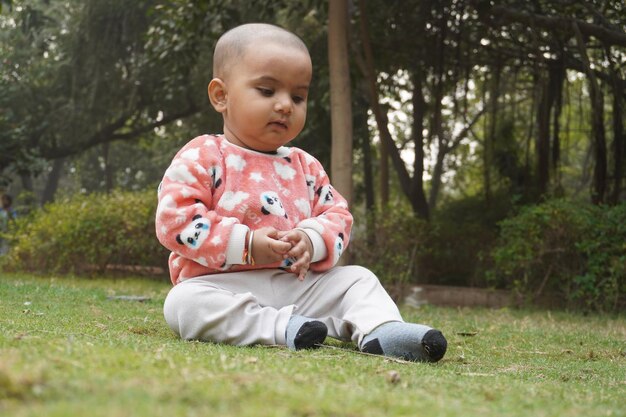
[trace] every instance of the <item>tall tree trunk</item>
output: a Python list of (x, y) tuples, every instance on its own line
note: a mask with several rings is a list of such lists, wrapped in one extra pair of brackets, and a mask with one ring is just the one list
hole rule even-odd
[(423, 93), (424, 74), (421, 68), (415, 68), (411, 75), (413, 86), (413, 94), (412, 98), (413, 110), (413, 117), (412, 134), (415, 151), (415, 156), (411, 192), (412, 198), (415, 202), (414, 209), (419, 218), (428, 220), (430, 216), (429, 206), (425, 196), (423, 178), (425, 153), (423, 132), (424, 128), (424, 120), (426, 112), (426, 105)]
[(439, 148), (437, 153), (435, 165), (433, 169), (431, 183), (431, 187), (429, 197), (429, 210), (434, 211), (436, 206), (438, 197), (441, 189), (444, 166), (443, 166), (445, 158), (447, 152), (444, 148)]
[(352, 201), (352, 136), (353, 132), (349, 67), (348, 62), (348, 39), (347, 35), (348, 17), (348, 0), (331, 0), (329, 6), (328, 49), (330, 80), (331, 122), (332, 128), (331, 174), (334, 185), (347, 200), (350, 205)]
[(552, 169), (555, 175), (556, 180), (560, 183), (560, 173), (559, 171), (561, 147), (560, 132), (560, 117), (562, 108), (563, 88), (566, 74), (563, 62), (560, 59), (555, 66), (550, 69), (550, 90), (553, 97), (554, 106), (554, 111), (552, 119), (552, 148), (551, 159)]
[(623, 119), (624, 114), (623, 107), (623, 96), (615, 85), (613, 92), (613, 123), (614, 141), (613, 145), (614, 161), (614, 167), (613, 171), (614, 177), (614, 183), (611, 198), (611, 203), (615, 205), (619, 203), (622, 189), (622, 183), (624, 176), (624, 161), (626, 156), (624, 132)]
[(523, 176), (525, 179), (524, 186), (526, 197), (534, 197), (536, 193), (536, 185), (534, 180), (533, 165), (531, 161), (532, 157), (531, 145), (535, 136), (536, 120), (536, 115), (538, 111), (542, 88), (541, 87), (541, 77), (537, 64), (533, 68), (532, 80), (533, 78), (533, 87), (532, 91), (531, 104), (528, 108), (529, 111), (528, 116), (529, 123), (527, 125), (528, 128), (525, 141), (525, 155), (524, 172)]
[(381, 135), (379, 146), (379, 171), (378, 175), (379, 183), (379, 196), (381, 207), (385, 207), (388, 205), (390, 197), (390, 190), (389, 167), (389, 154), (388, 147), (385, 142)]
[[(376, 214), (376, 205), (374, 189), (374, 182), (371, 146), (369, 134), (367, 134), (362, 138), (361, 147), (363, 154), (364, 184), (365, 192), (365, 199), (367, 234), (367, 241), (370, 245), (375, 244), (376, 237), (375, 233), (377, 212)], [(366, 127), (365, 131), (368, 131), (368, 126), (364, 126)], [(366, 123), (367, 125), (367, 119), (365, 119)]]
[(578, 47), (589, 83), (591, 101), (593, 146), (594, 158), (594, 163), (593, 180), (591, 194), (591, 199), (594, 204), (600, 204), (604, 202), (606, 192), (607, 178), (607, 151), (604, 124), (603, 97), (595, 74), (591, 67), (583, 37), (577, 22), (572, 23), (576, 36)]
[(64, 165), (65, 158), (58, 158), (53, 161), (52, 169), (48, 175), (46, 180), (46, 184), (43, 191), (41, 199), (41, 205), (54, 201), (54, 197), (61, 177)]
[(542, 78), (542, 89), (541, 96), (537, 110), (537, 133), (536, 144), (537, 166), (537, 185), (539, 196), (545, 195), (548, 190), (550, 175), (550, 117), (552, 101), (549, 78)]
[[(491, 205), (492, 195), (491, 177), (492, 157), (492, 145), (490, 144), (489, 129), (489, 118), (485, 117), (483, 124), (484, 126), (483, 133), (483, 185), (484, 189), (485, 203), (489, 206)], [(482, 91), (482, 101), (487, 109), (488, 109), (486, 79)]]
[[(429, 207), (431, 212), (435, 209), (442, 182), (443, 168), (443, 164), (447, 151), (447, 140), (443, 126), (443, 115), (442, 111), (444, 94), (444, 88), (446, 77), (446, 70), (444, 67), (444, 53), (446, 46), (445, 40), (446, 40), (447, 27), (446, 20), (442, 17), (439, 21), (439, 29), (437, 37), (437, 46), (435, 56), (435, 75), (432, 102), (433, 104), (430, 130), (437, 139), (437, 151), (436, 164), (432, 176), (430, 193), (429, 198)], [(440, 2), (435, 4), (435, 6), (443, 17), (443, 6)]]
[[(381, 142), (381, 148), (384, 147), (388, 153), (398, 176), (399, 183), (403, 192), (411, 202), (411, 178), (398, 149), (392, 137), (388, 127), (388, 117), (379, 100), (373, 54), (367, 26), (366, 6), (364, 0), (359, 0), (360, 16), (360, 37), (363, 50), (364, 60), (362, 71), (366, 82), (368, 99), (377, 124)], [(383, 204), (388, 203), (385, 200)]]
[[(376, 91), (376, 79), (373, 54), (369, 37), (367, 10), (366, 5), (364, 0), (359, 0), (359, 35), (362, 46), (364, 58), (361, 68), (366, 81), (365, 87), (370, 103), (374, 97), (378, 100), (378, 94)], [(389, 201), (390, 190), (389, 175), (389, 152), (379, 125), (380, 144), (379, 142), (379, 163), (378, 172), (379, 194), (380, 205), (383, 207), (387, 205)], [(370, 106), (374, 112), (374, 104), (371, 102)]]
[[(623, 82), (613, 62), (610, 62), (613, 68), (612, 72), (613, 80), (612, 84), (613, 100), (613, 160), (614, 164), (613, 169), (613, 177), (614, 175), (613, 188), (610, 197), (610, 204), (617, 205), (620, 201), (622, 187), (622, 183), (624, 175), (624, 162), (626, 155), (623, 119), (624, 115), (622, 87)], [(610, 51), (606, 52), (610, 60)]]
[[(500, 86), (501, 73), (502, 69), (500, 65), (496, 65), (493, 69), (490, 89), (489, 116), (489, 129), (485, 139), (485, 147), (486, 159), (488, 165), (485, 169), (490, 178), (490, 174), (494, 161), (495, 151), (497, 144), (497, 133), (499, 114)], [(489, 207), (492, 202), (491, 189), (490, 192), (487, 196), (487, 203)], [(490, 186), (492, 182), (489, 180)]]

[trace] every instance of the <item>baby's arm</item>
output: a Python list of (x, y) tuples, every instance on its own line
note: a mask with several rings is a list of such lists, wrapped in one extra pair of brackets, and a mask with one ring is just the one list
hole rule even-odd
[[(347, 201), (333, 188), (321, 163), (309, 155), (305, 155), (304, 159), (307, 171), (305, 175), (309, 189), (310, 201), (310, 212), (308, 218), (300, 221), (294, 231), (301, 230), (305, 234), (309, 241), (303, 241), (311, 245), (308, 251), (309, 259), (303, 259), (301, 264), (295, 265), (301, 273), (304, 267), (316, 271), (326, 271), (335, 265), (348, 243), (353, 219), (348, 209)], [(303, 238), (302, 233), (298, 233), (300, 242)], [(299, 253), (304, 253), (303, 249)]]

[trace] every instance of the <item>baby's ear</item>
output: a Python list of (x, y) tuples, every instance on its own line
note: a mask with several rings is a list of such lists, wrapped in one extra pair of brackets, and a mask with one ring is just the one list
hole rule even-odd
[(208, 86), (208, 95), (211, 103), (214, 108), (217, 112), (222, 113), (226, 110), (227, 90), (224, 81), (219, 78), (213, 78), (210, 82)]

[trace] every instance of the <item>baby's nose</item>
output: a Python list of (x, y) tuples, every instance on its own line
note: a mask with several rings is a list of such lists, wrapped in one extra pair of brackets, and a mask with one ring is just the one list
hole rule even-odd
[(285, 114), (290, 114), (292, 111), (292, 102), (290, 97), (282, 95), (278, 96), (275, 103), (275, 111)]

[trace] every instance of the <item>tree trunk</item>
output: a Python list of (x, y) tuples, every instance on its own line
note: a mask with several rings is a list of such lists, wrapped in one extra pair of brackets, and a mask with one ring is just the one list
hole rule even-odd
[(614, 205), (619, 204), (621, 195), (622, 183), (624, 175), (624, 160), (626, 156), (623, 120), (624, 115), (623, 106), (623, 96), (621, 90), (622, 81), (616, 69), (613, 69), (613, 134), (614, 138), (613, 145), (613, 158), (614, 164), (613, 171), (614, 179), (612, 192), (610, 198), (610, 203)]
[(591, 199), (594, 204), (600, 204), (604, 202), (606, 192), (607, 178), (607, 152), (604, 126), (603, 97), (594, 72), (591, 68), (590, 62), (586, 50), (586, 46), (581, 32), (577, 23), (574, 21), (573, 26), (577, 41), (578, 47), (585, 69), (589, 83), (591, 103), (593, 144), (594, 160), (593, 182), (592, 184)]
[[(483, 138), (483, 182), (485, 198), (485, 202), (487, 206), (491, 206), (492, 196), (491, 176), (492, 156), (492, 146), (490, 143), (491, 138), (489, 136), (489, 126), (488, 124), (489, 118), (485, 117), (484, 121)], [(482, 89), (482, 101), (487, 108), (487, 88), (485, 84)]]
[[(533, 75), (533, 85), (531, 101), (529, 108), (528, 120), (531, 121), (527, 124), (528, 128), (525, 140), (525, 149), (524, 151), (525, 155), (524, 172), (523, 177), (526, 179), (534, 178), (532, 174), (531, 151), (531, 145), (534, 135), (534, 129), (537, 124), (533, 122), (538, 106), (538, 97), (540, 96), (539, 77), (537, 68), (534, 68)], [(532, 181), (525, 180), (524, 183), (525, 195), (530, 196), (535, 194), (534, 185)]]
[(388, 205), (390, 197), (389, 163), (389, 154), (388, 147), (383, 139), (381, 134), (379, 148), (379, 196), (381, 207), (385, 207)]
[(431, 211), (434, 211), (440, 191), (442, 183), (442, 177), (444, 169), (443, 163), (444, 165), (445, 156), (447, 152), (444, 149), (440, 148), (437, 153), (435, 165), (433, 169), (431, 182), (431, 186), (429, 198), (429, 207)]
[(614, 90), (613, 101), (613, 121), (614, 141), (613, 145), (614, 159), (614, 184), (610, 202), (615, 205), (620, 202), (622, 182), (624, 175), (624, 160), (626, 156), (625, 145), (623, 121), (623, 104), (622, 95), (618, 90)]
[(537, 185), (539, 196), (545, 195), (548, 190), (550, 175), (550, 116), (552, 103), (552, 99), (550, 91), (550, 80), (544, 78), (542, 81), (542, 89), (541, 96), (537, 110), (537, 136), (536, 140), (537, 170)]
[[(391, 135), (388, 126), (388, 118), (386, 113), (380, 104), (376, 78), (373, 54), (367, 26), (366, 8), (364, 0), (359, 0), (360, 16), (360, 37), (365, 61), (362, 70), (366, 82), (368, 99), (377, 124), (381, 142), (381, 149), (385, 148), (397, 173), (401, 188), (403, 192), (410, 201), (411, 191), (411, 178)], [(387, 204), (388, 200), (385, 200), (382, 205)]]
[(333, 184), (342, 195), (347, 199), (349, 204), (352, 202), (352, 120), (350, 78), (348, 59), (348, 39), (346, 29), (348, 25), (348, 0), (331, 0), (329, 6), (328, 48), (330, 79), (330, 89), (332, 136), (331, 173)]
[[(363, 154), (364, 184), (365, 192), (365, 199), (367, 234), (367, 240), (368, 244), (375, 244), (376, 209), (376, 205), (374, 189), (374, 184), (371, 147), (369, 134), (366, 134), (362, 141), (361, 145)], [(365, 131), (368, 132), (367, 125)]]
[(558, 182), (560, 182), (560, 173), (559, 171), (561, 147), (560, 132), (560, 118), (562, 107), (563, 86), (566, 74), (564, 64), (559, 60), (556, 66), (552, 67), (550, 70), (550, 89), (554, 106), (554, 111), (552, 119), (552, 150), (551, 157), (552, 169)]
[[(486, 135), (485, 144), (486, 162), (487, 160), (489, 165), (485, 168), (487, 173), (490, 173), (494, 162), (494, 157), (498, 139), (497, 136), (499, 112), (500, 86), (501, 73), (502, 69), (500, 65), (496, 65), (493, 69), (490, 91), (490, 112), (489, 110), (490, 117), (489, 130)], [(491, 189), (487, 199), (487, 203), (489, 207), (492, 202)]]
[(47, 177), (46, 184), (42, 194), (41, 201), (41, 205), (54, 201), (54, 197), (59, 183), (60, 178), (61, 178), (65, 160), (65, 158), (58, 158), (53, 161), (53, 166), (50, 172)]
[(413, 95), (412, 99), (413, 109), (413, 117), (412, 134), (415, 151), (414, 170), (412, 181), (411, 193), (414, 204), (414, 210), (418, 216), (423, 219), (428, 220), (430, 216), (429, 206), (425, 196), (423, 178), (425, 153), (423, 132), (424, 128), (424, 120), (426, 112), (426, 105), (423, 93), (423, 71), (419, 68), (415, 68), (411, 75), (413, 84)]

